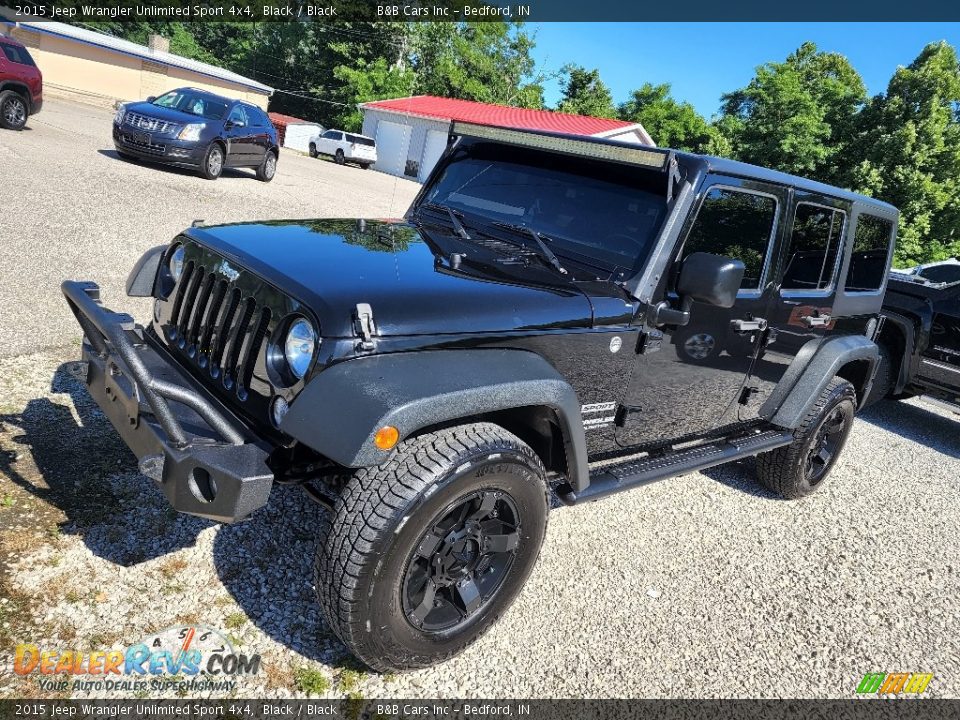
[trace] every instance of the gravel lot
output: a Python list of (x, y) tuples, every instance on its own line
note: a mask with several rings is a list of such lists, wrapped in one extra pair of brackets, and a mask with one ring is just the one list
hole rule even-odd
[[(749, 462), (670, 480), (601, 502), (554, 511), (539, 566), (521, 597), (501, 623), (465, 654), (437, 668), (399, 676), (368, 675), (355, 665), (324, 625), (314, 604), (310, 569), (320, 508), (296, 489), (276, 488), (268, 506), (240, 525), (221, 526), (172, 513), (75, 378), (73, 348), (0, 360), (0, 548), (4, 599), (0, 608), (0, 669), (15, 642), (27, 640), (54, 647), (121, 647), (179, 621), (229, 629), (246, 653), (261, 652), (266, 670), (240, 686), (240, 696), (299, 694), (305, 669), (317, 671), (323, 696), (409, 697), (849, 697), (866, 671), (933, 671), (929, 696), (960, 696), (960, 581), (960, 499), (956, 493), (960, 450), (957, 419), (917, 402), (880, 404), (859, 419), (841, 464), (824, 490), (803, 502), (782, 502), (753, 485)], [(0, 693), (46, 696), (35, 684), (0, 671)]]
[[(0, 301), (6, 309), (0, 333), (0, 464), (0, 696), (50, 696), (34, 680), (9, 673), (13, 645), (26, 641), (57, 648), (121, 648), (174, 623), (198, 623), (228, 630), (243, 653), (263, 655), (263, 671), (239, 685), (236, 696), (291, 696), (310, 690), (321, 697), (850, 697), (865, 671), (932, 671), (931, 696), (960, 697), (960, 578), (960, 418), (918, 402), (882, 403), (862, 416), (827, 487), (804, 502), (784, 502), (755, 487), (749, 461), (660, 483), (602, 502), (554, 511), (539, 566), (516, 604), (498, 625), (466, 653), (439, 667), (399, 676), (369, 674), (356, 666), (321, 621), (313, 597), (311, 565), (320, 508), (296, 489), (276, 487), (267, 507), (239, 525), (222, 526), (173, 513), (77, 380), (78, 333), (66, 317), (57, 286), (63, 274), (107, 278), (107, 298), (121, 298), (125, 271), (142, 249), (167, 240), (193, 216), (221, 220), (287, 215), (400, 214), (416, 187), (385, 176), (284, 154), (278, 179), (269, 187), (239, 175), (210, 184), (184, 174), (131, 165), (94, 151), (109, 145), (101, 111), (51, 102), (26, 134), (0, 134), (0, 159), (28, 189), (11, 198), (18, 210), (0, 217), (0, 234), (14, 250), (0, 259)], [(50, 169), (38, 174), (27, 159), (42, 158)]]
[(167, 243), (196, 218), (212, 223), (287, 218), (351, 217), (397, 217), (404, 213), (420, 186), (385, 174), (314, 159), (282, 149), (276, 177), (270, 184), (257, 181), (252, 170), (228, 171), (214, 183), (185, 170), (123, 161), (114, 152), (111, 134), (112, 112), (104, 109), (48, 98), (41, 113), (31, 117), (24, 132), (0, 131), (0, 164), (4, 180), (0, 233), (4, 252), (0, 256), (0, 307), (6, 309), (0, 327), (0, 358), (63, 344), (66, 338), (79, 338), (76, 325), (58, 289), (63, 278), (97, 280), (107, 302), (139, 314), (150, 311), (148, 302), (129, 302), (123, 291), (125, 279), (134, 262), (147, 248)]

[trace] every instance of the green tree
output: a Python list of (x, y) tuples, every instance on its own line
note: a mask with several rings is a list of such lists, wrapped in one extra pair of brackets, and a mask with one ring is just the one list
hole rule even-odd
[(565, 78), (562, 82), (562, 96), (556, 108), (558, 111), (604, 118), (612, 118), (616, 116), (616, 111), (610, 91), (600, 78), (599, 69), (588, 70), (580, 65), (569, 64), (563, 67), (561, 73)]
[(851, 176), (848, 161), (838, 162), (846, 153), (853, 139), (859, 112), (866, 100), (865, 87), (859, 74), (841, 54), (819, 51), (814, 43), (806, 42), (783, 62), (771, 62), (757, 68), (755, 76), (746, 87), (724, 95), (722, 101), (723, 128), (731, 143), (733, 154), (742, 160), (842, 185), (848, 184)]
[(531, 108), (543, 108), (542, 78), (535, 76), (535, 64), (531, 54), (535, 42), (520, 22), (477, 22), (473, 23), (415, 23), (411, 29), (410, 44), (410, 65), (416, 76), (416, 93)]
[(928, 44), (909, 66), (898, 68), (889, 83), (886, 93), (876, 96), (863, 113), (861, 120), (862, 134), (858, 144), (858, 154), (863, 158), (855, 171), (855, 185), (858, 190), (895, 204), (902, 212), (895, 260), (902, 266), (960, 256), (960, 68), (956, 50), (946, 42)]
[(375, 100), (393, 98), (410, 95), (414, 84), (413, 72), (399, 64), (388, 65), (387, 60), (381, 57), (371, 62), (353, 66), (341, 65), (334, 69), (334, 77), (343, 83), (341, 94), (350, 100), (350, 104), (346, 104), (340, 114), (337, 125), (345, 130), (360, 131), (364, 117), (356, 104)]
[(638, 89), (632, 91), (628, 100), (619, 106), (618, 114), (621, 119), (641, 123), (658, 145), (687, 151), (720, 155), (729, 155), (729, 146), (720, 132), (698, 113), (690, 103), (678, 101), (671, 97), (669, 84), (654, 85), (648, 82)]

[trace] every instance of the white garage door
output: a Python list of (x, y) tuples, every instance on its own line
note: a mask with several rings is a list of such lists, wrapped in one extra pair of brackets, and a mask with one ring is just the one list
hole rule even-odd
[(412, 128), (408, 125), (384, 121), (379, 121), (376, 133), (377, 155), (378, 159), (375, 168), (383, 172), (396, 175), (403, 175), (408, 155), (410, 137)]
[(426, 135), (423, 154), (420, 165), (419, 178), (420, 182), (425, 182), (430, 173), (447, 147), (448, 135), (447, 131), (428, 130)]

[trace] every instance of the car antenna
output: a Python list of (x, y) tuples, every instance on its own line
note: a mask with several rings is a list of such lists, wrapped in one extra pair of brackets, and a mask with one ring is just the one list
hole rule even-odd
[(202, 226), (205, 222), (205, 220), (203, 219), (194, 219), (191, 224), (191, 227), (198, 227)]

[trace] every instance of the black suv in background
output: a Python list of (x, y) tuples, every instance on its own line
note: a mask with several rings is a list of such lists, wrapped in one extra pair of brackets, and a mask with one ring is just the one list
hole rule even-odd
[(213, 180), (220, 176), (224, 168), (255, 168), (258, 179), (268, 183), (275, 175), (279, 152), (279, 144), (276, 130), (263, 110), (250, 103), (234, 100), (192, 88), (179, 88), (147, 101), (120, 105), (114, 118), (113, 133), (115, 147), (120, 157), (144, 159), (175, 165), (196, 167), (204, 178)]
[(930, 400), (946, 403), (953, 412), (960, 414), (960, 262), (955, 259), (921, 266), (908, 271), (891, 271), (883, 306), (884, 324), (879, 339), (880, 359), (870, 402), (889, 397), (900, 399), (921, 395)]

